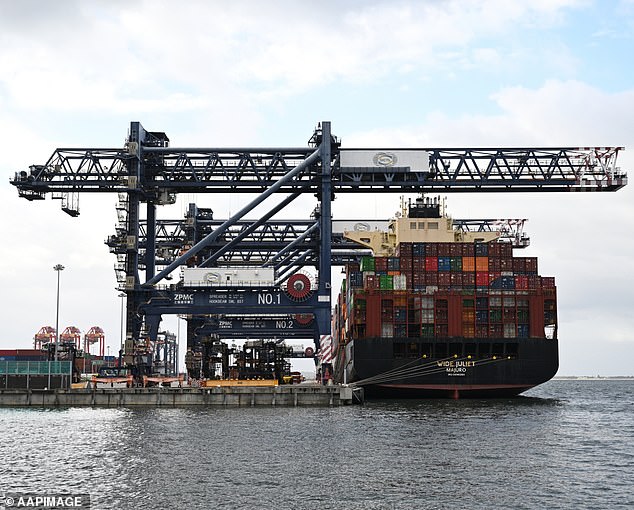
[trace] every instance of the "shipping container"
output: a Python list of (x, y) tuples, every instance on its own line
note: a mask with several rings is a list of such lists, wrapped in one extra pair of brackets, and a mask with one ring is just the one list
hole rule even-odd
[(517, 275), (521, 275), (525, 274), (526, 270), (526, 263), (525, 258), (521, 257), (516, 257), (511, 259), (512, 261), (513, 272)]
[(361, 260), (361, 271), (365, 272), (368, 271), (375, 271), (375, 261), (374, 257), (368, 256), (363, 256)]
[(432, 256), (426, 256), (425, 259), (425, 270), (428, 272), (437, 272), (439, 267), (438, 261), (438, 257)]
[(463, 272), (462, 275), (463, 282), (463, 286), (466, 287), (472, 288), (476, 286), (476, 274), (472, 272), (468, 273)]
[(451, 254), (451, 247), (453, 243), (450, 243), (442, 242), (440, 243), (435, 243), (437, 246), (438, 252), (438, 256), (441, 257), (449, 257)]
[(400, 242), (396, 249), (396, 255), (402, 258), (410, 258), (412, 257), (413, 247), (413, 243), (409, 242)]
[(489, 245), (486, 243), (475, 243), (474, 250), (476, 257), (488, 257), (489, 253)]
[(462, 256), (452, 256), (450, 259), (450, 270), (453, 272), (462, 272)]
[(362, 272), (358, 272), (354, 271), (356, 272), (351, 272), (348, 274), (349, 284), (351, 288), (360, 288), (364, 287), (364, 276)]
[(400, 271), (400, 259), (397, 257), (388, 257), (387, 260), (387, 268), (388, 272), (391, 271)]
[(447, 272), (451, 271), (451, 260), (449, 256), (439, 256), (438, 259), (438, 271), (441, 272)]
[(536, 275), (538, 272), (538, 261), (536, 257), (526, 257), (525, 260), (526, 269), (526, 273), (530, 275)]
[(186, 267), (181, 267), (182, 284), (186, 287), (205, 287), (209, 286), (214, 287), (249, 286), (266, 287), (273, 286), (275, 282), (274, 268), (261, 267), (212, 268)]
[(519, 290), (528, 290), (529, 288), (529, 280), (528, 276), (524, 275), (517, 275), (519, 276), (515, 276), (515, 288)]
[(481, 287), (488, 287), (489, 285), (489, 273), (487, 272), (476, 272), (475, 279), (476, 286)]
[(413, 257), (425, 257), (426, 255), (426, 247), (425, 243), (420, 242), (416, 242), (414, 243), (413, 244), (412, 253)]
[(501, 259), (498, 257), (490, 257), (489, 260), (489, 269), (487, 269), (491, 272), (501, 272)]
[[(422, 272), (426, 271), (426, 261), (425, 257), (413, 257), (412, 260), (412, 269), (413, 271)], [(436, 269), (437, 272), (437, 260), (435, 265)]]
[(477, 256), (475, 260), (475, 268), (477, 272), (488, 272), (489, 270), (489, 261), (488, 257), (481, 256)]
[(505, 258), (500, 258), (500, 270), (503, 272), (513, 272), (513, 258), (503, 257)]
[(387, 275), (380, 275), (380, 289), (383, 290), (392, 290), (393, 288), (393, 276)]

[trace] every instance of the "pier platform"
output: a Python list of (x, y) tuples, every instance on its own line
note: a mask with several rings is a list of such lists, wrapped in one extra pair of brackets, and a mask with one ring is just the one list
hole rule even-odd
[(106, 408), (126, 407), (130, 408), (147, 407), (226, 406), (243, 407), (266, 406), (296, 407), (352, 405), (364, 402), (362, 390), (344, 385), (323, 386), (315, 384), (268, 386), (230, 386), (167, 388), (163, 387), (139, 388), (55, 389), (51, 390), (39, 389), (8, 389), (0, 390), (0, 407), (102, 407)]

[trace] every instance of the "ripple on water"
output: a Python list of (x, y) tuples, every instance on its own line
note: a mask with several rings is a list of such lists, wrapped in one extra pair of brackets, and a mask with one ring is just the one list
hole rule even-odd
[(45, 410), (1, 409), (0, 487), (9, 490), (35, 491), (56, 488), (70, 492), (90, 492), (95, 508), (335, 508), (357, 509), (388, 508), (625, 508), (634, 505), (630, 487), (634, 447), (634, 382), (552, 381), (518, 399), (480, 400), (369, 401), (365, 406), (327, 409), (287, 408), (149, 409), (77, 409)]

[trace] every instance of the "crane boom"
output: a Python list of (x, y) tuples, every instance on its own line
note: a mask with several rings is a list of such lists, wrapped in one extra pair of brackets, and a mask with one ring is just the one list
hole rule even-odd
[[(587, 147), (583, 148), (524, 148), (332, 149), (332, 185), (335, 192), (461, 192), (592, 191), (615, 191), (627, 184), (627, 175), (616, 166), (617, 156), (622, 147)], [(122, 149), (57, 149), (44, 165), (31, 165), (30, 170), (17, 172), (11, 183), (17, 187), (21, 196), (28, 199), (40, 199), (48, 192), (111, 192), (137, 190), (153, 195), (157, 190), (168, 190), (175, 193), (263, 192), (306, 158), (315, 148), (234, 149), (208, 148), (179, 148), (137, 146), (138, 155)], [(396, 157), (404, 151), (418, 153), (426, 162), (423, 169), (392, 165), (389, 158), (371, 166), (345, 166), (347, 156), (363, 152)], [(315, 178), (320, 172), (315, 164), (309, 167), (280, 188), (280, 192), (314, 193), (317, 185)], [(139, 175), (133, 161), (141, 162), (143, 176)]]

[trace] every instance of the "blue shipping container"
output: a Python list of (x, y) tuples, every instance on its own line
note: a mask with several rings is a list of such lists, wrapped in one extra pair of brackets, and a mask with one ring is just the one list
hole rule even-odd
[(438, 257), (438, 271), (441, 272), (449, 272), (451, 269), (451, 258), (449, 257)]

